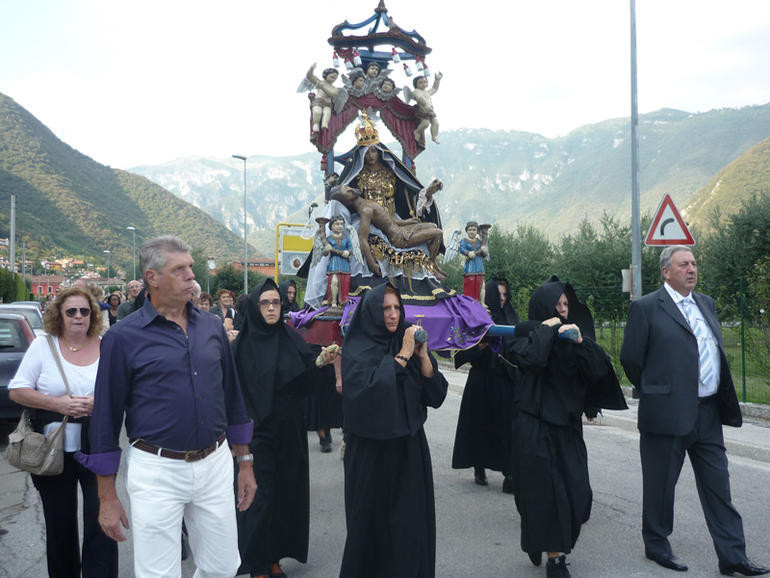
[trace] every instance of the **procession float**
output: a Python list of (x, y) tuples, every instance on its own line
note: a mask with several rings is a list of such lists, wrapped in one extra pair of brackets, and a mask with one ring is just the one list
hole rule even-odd
[[(387, 281), (400, 289), (407, 320), (425, 328), (430, 350), (445, 353), (474, 346), (486, 335), (493, 324), (478, 288), (484, 285), (483, 258), (489, 259), (485, 240), (489, 226), (468, 222), (465, 238), (456, 230), (445, 245), (437, 197), (444, 184), (436, 178), (425, 185), (418, 179), (415, 160), (426, 146), (436, 146), (440, 142), (438, 117), (433, 107), (433, 97), (440, 88), (441, 72), (432, 73), (427, 62), (432, 50), (416, 30), (408, 31), (396, 23), (381, 0), (370, 17), (354, 25), (346, 21), (333, 27), (329, 41), (332, 65), (319, 70), (316, 63), (309, 67), (297, 90), (308, 94), (309, 138), (321, 155), (320, 167), (323, 174), (324, 202), (317, 217), (312, 250), (297, 274), (307, 279), (304, 311), (289, 313), (289, 321), (308, 342), (322, 345), (341, 344), (345, 328), (365, 291)], [(462, 295), (441, 285), (446, 275), (441, 265), (461, 253), (466, 262), (466, 289)], [(354, 132), (356, 145), (338, 155), (334, 147), (345, 132)], [(399, 155), (382, 142), (395, 140), (401, 149)]]

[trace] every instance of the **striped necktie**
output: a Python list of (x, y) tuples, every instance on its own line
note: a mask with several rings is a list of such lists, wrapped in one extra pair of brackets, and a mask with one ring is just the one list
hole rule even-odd
[(683, 309), (688, 322), (697, 340), (699, 355), (699, 378), (701, 383), (705, 385), (710, 385), (713, 378), (714, 368), (714, 364), (710, 350), (707, 343), (709, 337), (709, 331), (705, 324), (705, 322), (696, 310), (695, 303), (691, 296), (682, 300)]

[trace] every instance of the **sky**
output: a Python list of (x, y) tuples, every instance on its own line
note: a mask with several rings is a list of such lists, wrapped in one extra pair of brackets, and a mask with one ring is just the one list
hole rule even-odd
[[(308, 67), (315, 62), (319, 71), (332, 65), (332, 51), (327, 42), (333, 26), (345, 20), (355, 24), (371, 17), (378, 0), (109, 0), (0, 0), (0, 90), (34, 115), (66, 143), (101, 163), (118, 168), (161, 163), (188, 156), (229, 158), (232, 154), (290, 156), (314, 150), (308, 139), (308, 96), (295, 92)], [(630, 115), (630, 0), (476, 0), (462, 3), (437, 0), (385, 0), (388, 13), (401, 28), (418, 31), (433, 50), (427, 61), (432, 71), (445, 74), (433, 101), (442, 129), (481, 128), (526, 131), (550, 137), (562, 136), (583, 125)], [(637, 0), (636, 5), (638, 104), (640, 114), (666, 107), (696, 112), (769, 103), (770, 95), (770, 1), (761, 0)], [(400, 70), (393, 73), (399, 87), (411, 82)]]

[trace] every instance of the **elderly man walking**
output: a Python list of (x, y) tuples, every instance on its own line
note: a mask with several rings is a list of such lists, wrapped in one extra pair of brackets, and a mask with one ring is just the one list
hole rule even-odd
[(118, 307), (117, 316), (117, 320), (120, 321), (130, 314), (134, 312), (136, 308), (135, 303), (137, 297), (141, 291), (142, 287), (142, 280), (133, 280), (128, 283), (127, 290), (127, 300)]
[(626, 374), (633, 385), (639, 389), (638, 423), (643, 482), (642, 534), (647, 558), (670, 570), (687, 571), (687, 566), (674, 555), (668, 539), (673, 530), (675, 487), (683, 464), (685, 453), (689, 455), (701, 503), (717, 555), (721, 573), (727, 575), (740, 574), (750, 576), (767, 574), (770, 570), (752, 564), (747, 558), (741, 517), (731, 502), (728, 466), (722, 431), (722, 424), (739, 427), (742, 423), (742, 417), (724, 349), (721, 331), (712, 298), (694, 291), (697, 280), (697, 263), (690, 249), (684, 246), (671, 246), (661, 251), (660, 266), (664, 284), (657, 290), (631, 303), (620, 358)]
[[(124, 416), (128, 435), (126, 488), (129, 495), (134, 548), (134, 566), (136, 578), (181, 576), (180, 535), (183, 516), (188, 529), (190, 545), (197, 565), (196, 578), (234, 576), (240, 564), (235, 509), (247, 510), (257, 489), (248, 447), (253, 427), (246, 413), (228, 341), (221, 323), (213, 316), (200, 313), (191, 303), (194, 276), (189, 246), (179, 238), (168, 236), (150, 240), (140, 248), (140, 266), (149, 295), (140, 309), (110, 330), (102, 340), (90, 434), (90, 455), (83, 455), (80, 460), (98, 475), (101, 526), (107, 535), (118, 541), (126, 540), (123, 529), (129, 527), (127, 516), (114, 488), (120, 460), (119, 436)], [(233, 497), (233, 460), (228, 442), (238, 462), (237, 497)]]

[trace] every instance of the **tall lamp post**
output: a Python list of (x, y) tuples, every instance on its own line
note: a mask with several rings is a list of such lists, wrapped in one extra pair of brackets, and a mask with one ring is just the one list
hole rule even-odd
[(216, 267), (216, 265), (214, 257), (208, 257), (207, 262), (207, 269), (208, 267), (207, 276), (207, 282), (206, 286), (207, 288), (206, 292), (210, 294), (210, 281), (211, 273)]
[(232, 155), (232, 157), (243, 161), (243, 213), (244, 257), (244, 294), (248, 294), (248, 261), (247, 238), (247, 224), (246, 201), (246, 157), (241, 155)]
[(109, 283), (110, 273), (110, 259), (111, 253), (109, 250), (105, 250), (102, 252), (106, 255), (107, 263), (107, 287)]
[(129, 226), (125, 229), (132, 232), (132, 266), (133, 264), (132, 280), (136, 280), (136, 254), (135, 256), (136, 250), (136, 228), (133, 226)]

